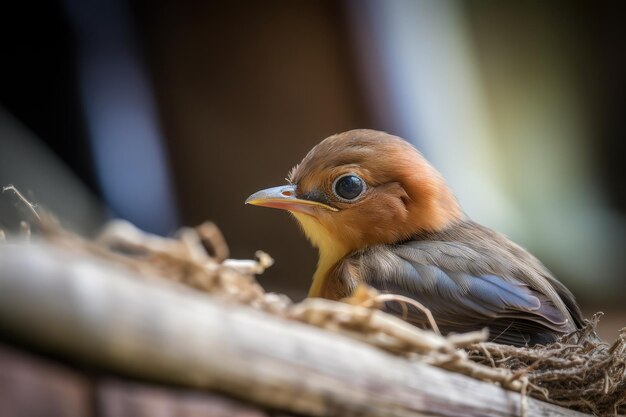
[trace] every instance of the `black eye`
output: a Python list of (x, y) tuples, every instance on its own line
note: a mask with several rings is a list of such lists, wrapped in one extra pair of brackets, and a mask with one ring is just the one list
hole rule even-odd
[(334, 186), (334, 191), (336, 195), (342, 199), (347, 200), (353, 200), (363, 193), (365, 189), (365, 184), (363, 180), (359, 177), (353, 174), (349, 174), (341, 177), (335, 181)]

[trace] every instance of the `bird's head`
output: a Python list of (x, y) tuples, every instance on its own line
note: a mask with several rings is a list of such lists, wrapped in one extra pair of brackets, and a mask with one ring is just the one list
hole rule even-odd
[(339, 259), (352, 251), (376, 244), (394, 243), (405, 240), (419, 232), (440, 230), (459, 220), (463, 215), (457, 201), (441, 176), (414, 147), (400, 138), (383, 132), (368, 130), (353, 130), (328, 137), (313, 148), (298, 165), (291, 170), (288, 178), (289, 184), (260, 191), (252, 195), (246, 200), (247, 204), (283, 209), (292, 213), (301, 225), (304, 232), (314, 245), (319, 248), (321, 255), (332, 253)]

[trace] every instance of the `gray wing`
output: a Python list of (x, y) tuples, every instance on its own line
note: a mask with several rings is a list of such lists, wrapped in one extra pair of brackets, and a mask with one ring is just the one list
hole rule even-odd
[[(532, 277), (533, 271), (526, 268), (502, 264), (497, 259), (460, 244), (448, 242), (434, 242), (414, 241), (402, 244), (376, 246), (353, 254), (345, 259), (338, 265), (335, 274), (346, 283), (364, 282), (381, 291), (407, 296), (418, 301), (430, 309), (439, 327), (444, 333), (470, 331), (489, 326), (491, 339), (496, 342), (520, 345), (552, 342), (560, 335), (574, 330), (575, 326), (567, 308), (547, 279), (538, 274)], [(419, 326), (426, 326), (427, 322), (423, 314), (415, 308), (409, 307), (407, 320)], [(403, 315), (402, 306), (396, 302), (389, 302), (386, 306), (388, 313)]]

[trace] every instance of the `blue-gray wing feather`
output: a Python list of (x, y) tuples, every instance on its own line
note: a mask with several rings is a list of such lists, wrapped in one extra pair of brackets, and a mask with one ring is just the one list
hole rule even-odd
[[(402, 244), (376, 246), (354, 253), (338, 264), (335, 273), (349, 287), (358, 282), (364, 282), (384, 292), (393, 293), (413, 298), (430, 309), (443, 332), (459, 332), (489, 327), (492, 340), (518, 345), (545, 343), (555, 340), (558, 336), (574, 330), (576, 326), (569, 311), (559, 296), (559, 289), (552, 285), (553, 278), (545, 276), (544, 269), (511, 263), (510, 259), (499, 259), (500, 253), (479, 252), (476, 248), (454, 242), (411, 241)], [(407, 320), (417, 325), (426, 326), (427, 322), (422, 312), (410, 307)], [(404, 309), (396, 302), (388, 302), (386, 308), (391, 314), (403, 315)]]

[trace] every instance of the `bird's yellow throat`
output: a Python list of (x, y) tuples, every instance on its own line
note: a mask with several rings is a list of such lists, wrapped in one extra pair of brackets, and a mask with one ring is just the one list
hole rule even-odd
[(349, 249), (332, 235), (317, 219), (308, 215), (299, 213), (292, 212), (293, 216), (297, 219), (307, 237), (313, 245), (319, 249), (319, 258), (317, 268), (313, 277), (313, 281), (308, 294), (309, 297), (318, 297), (322, 296), (326, 276), (330, 269), (342, 258), (349, 253)]

